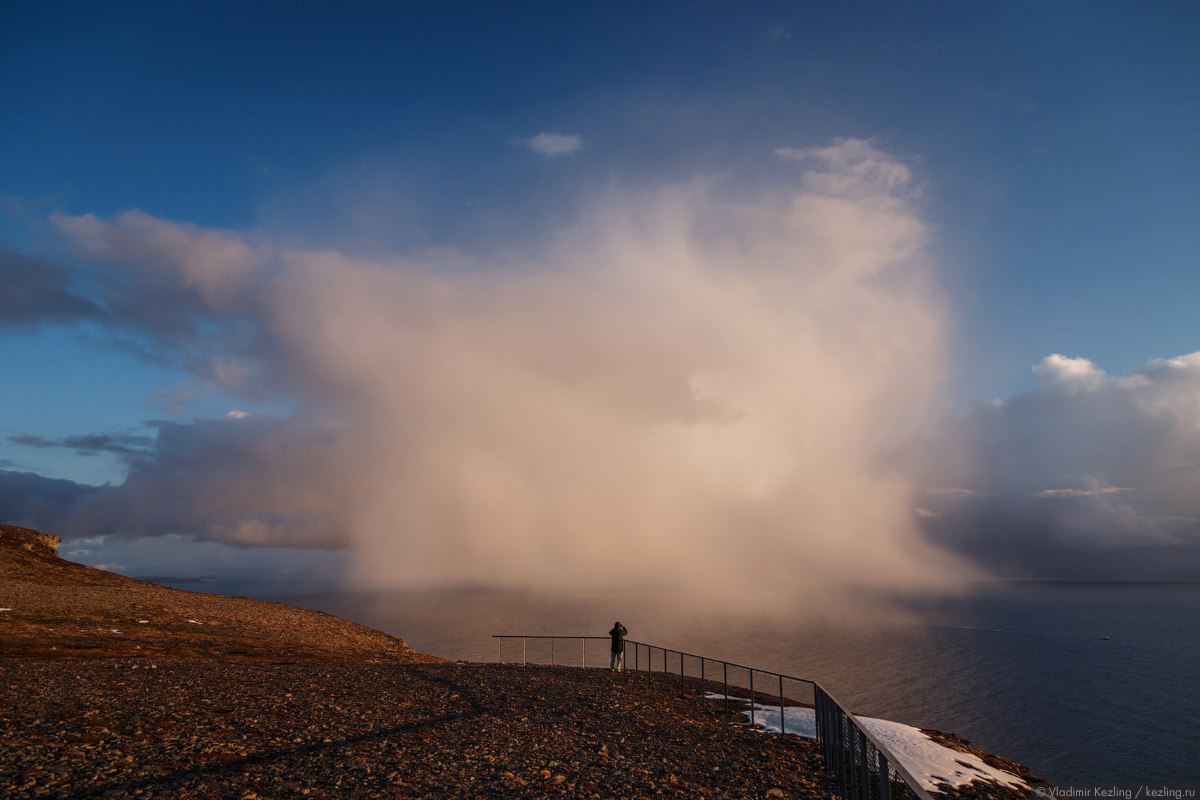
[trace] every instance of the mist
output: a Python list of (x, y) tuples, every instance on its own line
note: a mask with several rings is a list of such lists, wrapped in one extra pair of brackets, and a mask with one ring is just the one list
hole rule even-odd
[(338, 250), (291, 250), (259, 235), (206, 229), (133, 211), (112, 219), (56, 214), (52, 222), (97, 289), (87, 296), (108, 314), (107, 334), (238, 398), (287, 398), (296, 413), (276, 418), (234, 413), (227, 419), (161, 422), (155, 444), (125, 456), (130, 474), (123, 484), (85, 496), (63, 518), (78, 535), (151, 536), (176, 533), (245, 546), (346, 548), (351, 587), (389, 589), (469, 584), (552, 588), (674, 586), (698, 602), (752, 608), (782, 604), (816, 614), (954, 586), (971, 570), (926, 539), (918, 524), (914, 482), (888, 465), (892, 452), (923, 429), (943, 379), (944, 304), (930, 263), (918, 184), (904, 164), (865, 140), (839, 140), (826, 147), (776, 150), (777, 178), (757, 186), (722, 175), (651, 187), (608, 187), (570, 227), (524, 234), (521, 241), (486, 250), (427, 250), (366, 259)]

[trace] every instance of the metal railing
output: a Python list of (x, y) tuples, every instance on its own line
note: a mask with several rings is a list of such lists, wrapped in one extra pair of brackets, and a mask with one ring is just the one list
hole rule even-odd
[[(813, 709), (813, 737), (819, 742), (826, 767), (835, 782), (837, 795), (845, 800), (934, 800), (927, 789), (852, 713), (815, 681), (632, 640), (625, 639), (624, 667), (635, 675), (672, 683), (677, 670), (680, 695), (686, 694), (689, 679), (700, 694), (718, 688), (727, 714), (732, 702), (748, 704), (751, 724), (758, 724), (758, 712), (778, 708), (779, 732), (788, 733), (786, 709), (800, 707)], [(550, 666), (573, 666), (575, 657), (558, 658), (556, 642), (568, 641), (580, 643), (578, 667), (587, 668), (587, 641), (611, 642), (608, 636), (563, 636), (500, 634), (492, 636), (497, 640), (497, 662), (504, 663), (503, 641), (521, 639), (521, 665), (546, 664), (547, 646)], [(785, 684), (804, 692), (801, 701), (785, 695)], [(730, 688), (747, 691), (747, 698), (731, 696)], [(755, 675), (766, 677), (766, 685), (760, 678), (759, 689), (755, 689)], [(629, 663), (629, 647), (633, 648), (633, 662)], [(600, 652), (608, 656), (610, 647), (603, 647)], [(806, 736), (808, 730), (792, 731)]]

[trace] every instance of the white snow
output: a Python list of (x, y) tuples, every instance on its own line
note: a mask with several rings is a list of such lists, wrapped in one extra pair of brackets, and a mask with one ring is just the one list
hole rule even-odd
[(117, 629), (110, 629), (110, 632), (114, 634), (120, 634), (123, 632)]
[(142, 619), (137, 621), (138, 624), (145, 624), (149, 623), (149, 620)]
[(917, 728), (905, 724), (874, 718), (856, 717), (863, 727), (885, 746), (927, 790), (937, 791), (939, 782), (954, 786), (962, 786), (978, 779), (996, 783), (1018, 789), (1029, 789), (1028, 784), (1020, 778), (1006, 771), (988, 765), (976, 755), (957, 751), (939, 744)]
[(14, 610), (11, 608), (0, 608), (0, 612), (9, 612)]
[[(916, 727), (887, 720), (857, 716), (858, 723), (891, 752), (892, 756), (929, 791), (939, 791), (939, 783), (958, 787), (980, 779), (1019, 789), (1028, 789), (1028, 783), (1011, 773), (988, 765), (976, 755), (957, 751), (940, 744)], [(807, 707), (785, 707), (783, 717), (786, 734), (816, 738), (815, 710)], [(742, 712), (751, 724), (766, 732), (780, 733), (780, 710), (778, 706), (756, 704), (753, 709)], [(716, 700), (725, 699), (720, 693), (707, 693), (706, 697)], [(747, 698), (729, 697), (747, 704)]]
[[(810, 708), (785, 706), (783, 719), (787, 733), (809, 738), (816, 738), (815, 711)], [(752, 716), (749, 710), (743, 711), (752, 725), (768, 732), (780, 733), (780, 711), (778, 706), (773, 707), (756, 704)], [(725, 696), (719, 693), (706, 693), (708, 699), (723, 700)], [(730, 699), (744, 704), (749, 701), (745, 698), (741, 698), (730, 695)]]
[(203, 623), (193, 619), (188, 619), (187, 621), (192, 624), (201, 625), (205, 624)]

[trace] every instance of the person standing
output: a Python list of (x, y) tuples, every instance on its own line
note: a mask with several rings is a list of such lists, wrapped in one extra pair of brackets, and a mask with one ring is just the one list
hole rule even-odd
[(610, 671), (623, 671), (624, 663), (624, 638), (627, 634), (627, 629), (617, 620), (609, 633), (612, 641), (611, 650)]

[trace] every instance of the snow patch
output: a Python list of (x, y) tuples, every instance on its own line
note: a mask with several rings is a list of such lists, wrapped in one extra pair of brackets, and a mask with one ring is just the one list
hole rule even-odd
[(0, 612), (10, 612), (14, 610), (11, 608), (0, 608)]
[(939, 744), (917, 728), (892, 721), (862, 717), (856, 717), (863, 727), (888, 748), (907, 769), (920, 780), (923, 788), (937, 792), (939, 783), (946, 783), (956, 787), (980, 780), (990, 781), (1016, 789), (1029, 789), (1028, 784), (1020, 778), (1004, 770), (989, 766), (977, 755), (957, 751)]
[[(1012, 773), (988, 765), (977, 755), (957, 751), (938, 743), (919, 729), (912, 726), (887, 720), (857, 716), (857, 721), (877, 740), (884, 745), (907, 771), (919, 780), (923, 788), (932, 792), (940, 791), (940, 784), (948, 784), (953, 787), (964, 786), (976, 780), (988, 781), (1019, 790), (1028, 790), (1028, 783)], [(778, 733), (785, 729), (787, 734), (816, 739), (815, 709), (803, 707), (784, 707), (781, 721), (780, 707), (754, 704), (743, 712), (750, 724), (766, 732)], [(706, 698), (724, 701), (725, 696), (718, 693), (707, 693)], [(748, 705), (749, 699), (730, 696), (732, 700)]]
[(188, 619), (187, 622), (198, 625), (202, 625), (205, 624), (201, 622), (193, 619)]

